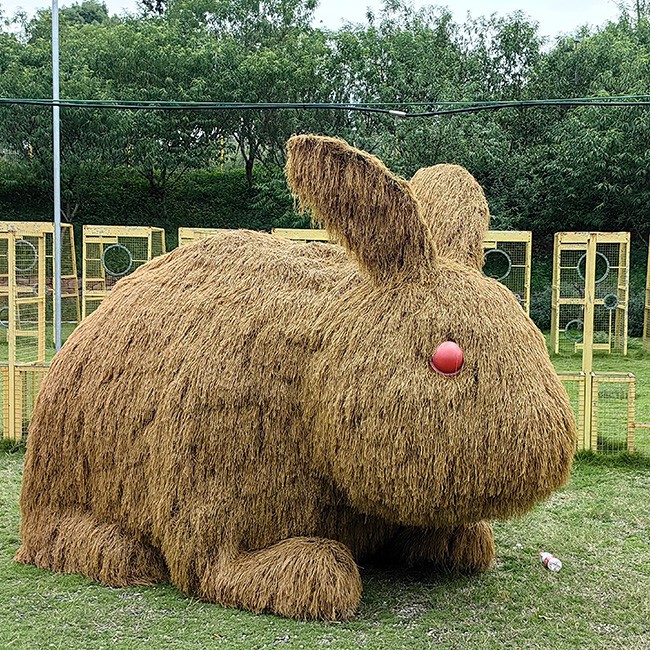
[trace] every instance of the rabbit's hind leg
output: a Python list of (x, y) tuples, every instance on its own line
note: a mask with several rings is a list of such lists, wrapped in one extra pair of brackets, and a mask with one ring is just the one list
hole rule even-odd
[(433, 565), (442, 569), (458, 572), (483, 572), (491, 567), (495, 559), (495, 549), (493, 531), (489, 522), (483, 521), (464, 525), (455, 528), (427, 529), (410, 527), (401, 529), (391, 542), (387, 550), (390, 557), (411, 566)]
[(16, 561), (63, 573), (79, 573), (113, 587), (154, 584), (167, 579), (167, 569), (161, 556), (154, 548), (144, 542), (124, 534), (117, 525), (97, 522), (91, 515), (85, 512), (62, 514), (41, 512), (36, 515), (32, 514), (25, 516), (21, 524), (22, 544), (15, 556)]

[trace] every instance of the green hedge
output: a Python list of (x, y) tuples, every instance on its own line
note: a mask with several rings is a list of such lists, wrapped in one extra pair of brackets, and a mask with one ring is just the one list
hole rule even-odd
[[(165, 190), (164, 194), (151, 191), (146, 180), (131, 169), (119, 168), (101, 175), (101, 182), (95, 182), (78, 192), (83, 199), (72, 223), (80, 229), (82, 224), (141, 225), (165, 227), (169, 249), (176, 246), (178, 226), (197, 227), (242, 228), (267, 231), (276, 226), (293, 226), (306, 225), (305, 220), (293, 214), (293, 202), (281, 171), (258, 171), (253, 188), (248, 188), (243, 170), (215, 171), (200, 170), (188, 172)], [(41, 181), (28, 166), (5, 162), (0, 163), (0, 220), (52, 220), (51, 186)]]

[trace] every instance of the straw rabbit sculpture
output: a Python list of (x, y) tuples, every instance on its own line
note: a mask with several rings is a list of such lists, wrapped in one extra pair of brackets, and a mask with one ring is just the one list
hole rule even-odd
[[(171, 581), (179, 590), (222, 605), (304, 619), (346, 619), (358, 609), (362, 588), (356, 560), (378, 553), (409, 566), (428, 565), (463, 571), (484, 571), (496, 555), (489, 520), (522, 514), (568, 480), (575, 440), (574, 420), (568, 400), (548, 358), (543, 337), (508, 290), (480, 273), (480, 236), (487, 226), (487, 210), (462, 213), (462, 197), (445, 225), (435, 222), (442, 209), (427, 207), (429, 179), (414, 177), (412, 184), (393, 175), (379, 160), (334, 138), (295, 136), (288, 143), (287, 177), (294, 193), (343, 245), (297, 244), (262, 233), (232, 230), (157, 258), (120, 282), (102, 305), (77, 328), (55, 359), (40, 392), (29, 433), (22, 496), (21, 544), (16, 560), (61, 572), (77, 572), (115, 587)], [(439, 345), (452, 340), (465, 358), (458, 373), (441, 374), (431, 360)], [(466, 171), (462, 180), (470, 194), (483, 195)]]

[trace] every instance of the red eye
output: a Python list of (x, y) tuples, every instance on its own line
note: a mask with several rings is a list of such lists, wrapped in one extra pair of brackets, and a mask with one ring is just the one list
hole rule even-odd
[(430, 364), (434, 371), (442, 375), (450, 377), (456, 376), (463, 369), (464, 357), (462, 350), (458, 344), (452, 341), (446, 341), (438, 346), (431, 359)]

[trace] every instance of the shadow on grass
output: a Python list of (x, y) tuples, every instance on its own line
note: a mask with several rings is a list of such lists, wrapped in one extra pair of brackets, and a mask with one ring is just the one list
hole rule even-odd
[(24, 441), (18, 442), (10, 439), (0, 438), (0, 452), (5, 452), (9, 454), (18, 453), (25, 453), (25, 445)]
[[(374, 619), (391, 618), (400, 613), (410, 618), (420, 610), (425, 611), (433, 607), (441, 594), (457, 593), (480, 578), (480, 574), (467, 574), (444, 571), (435, 567), (423, 567), (410, 569), (389, 564), (377, 559), (361, 562), (360, 571), (364, 587), (359, 618), (364, 619)], [(410, 612), (402, 612), (406, 607)]]

